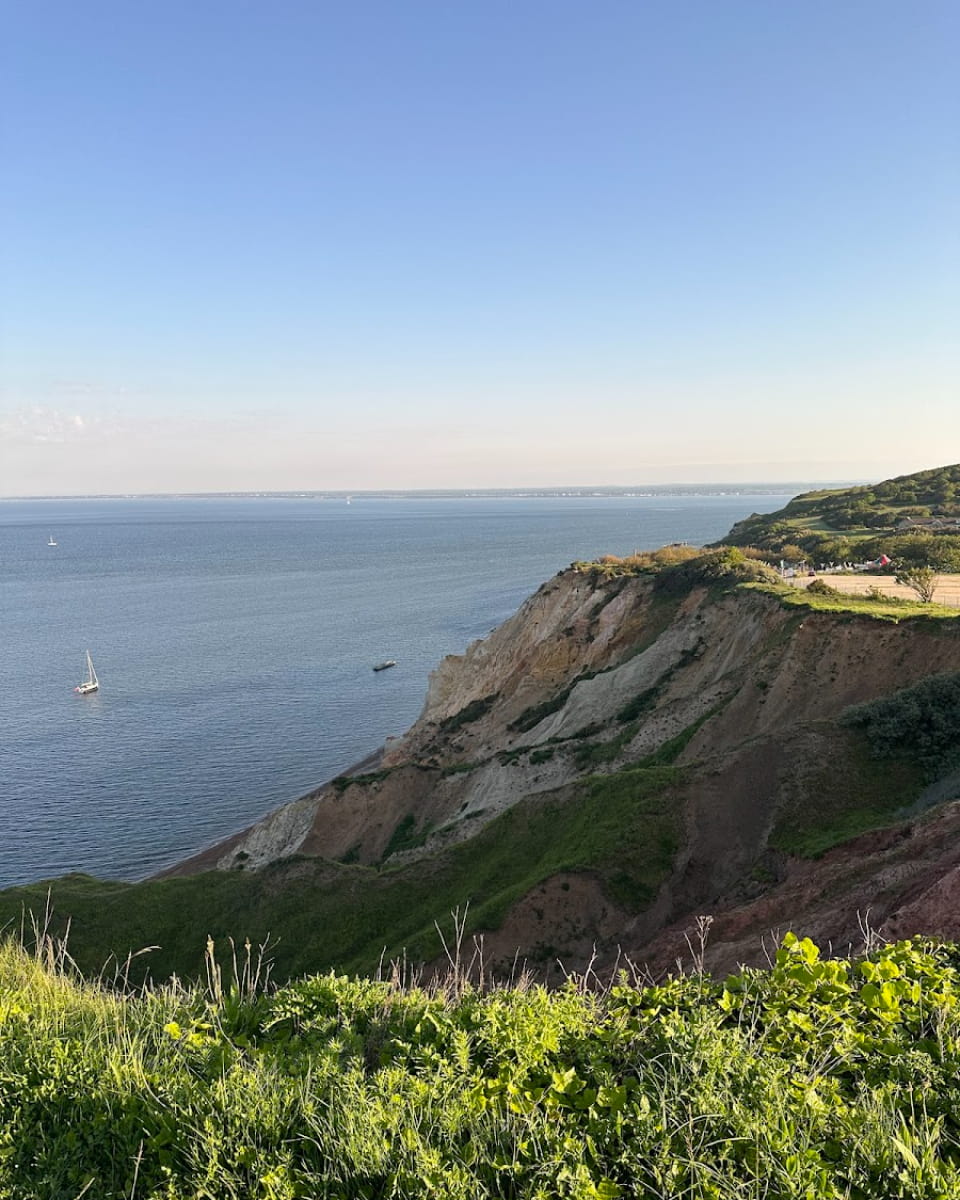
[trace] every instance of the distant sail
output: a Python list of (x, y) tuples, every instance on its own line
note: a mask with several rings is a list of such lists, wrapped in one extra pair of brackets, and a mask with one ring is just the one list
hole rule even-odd
[(99, 682), (97, 677), (89, 650), (87, 650), (86, 655), (87, 673), (85, 679), (74, 690), (81, 695), (86, 695), (98, 691), (99, 687)]

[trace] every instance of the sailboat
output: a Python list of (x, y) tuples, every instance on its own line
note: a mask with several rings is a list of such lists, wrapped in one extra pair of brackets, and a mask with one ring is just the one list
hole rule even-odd
[(86, 678), (75, 688), (75, 692), (84, 695), (90, 694), (99, 690), (99, 683), (89, 650), (87, 650), (86, 655), (87, 671)]
[(47, 544), (48, 546), (53, 547), (57, 546), (57, 543), (52, 534), (50, 534)]

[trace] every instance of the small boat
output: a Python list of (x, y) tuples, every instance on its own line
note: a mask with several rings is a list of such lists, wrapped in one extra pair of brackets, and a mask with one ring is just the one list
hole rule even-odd
[(373, 671), (377, 672), (382, 671), (397, 665), (396, 660), (386, 660), (373, 666)]
[(78, 694), (85, 695), (98, 691), (99, 687), (99, 683), (89, 650), (86, 653), (87, 671), (86, 678), (74, 689)]
[(48, 539), (47, 545), (51, 547), (56, 547), (57, 543), (52, 534), (51, 534)]

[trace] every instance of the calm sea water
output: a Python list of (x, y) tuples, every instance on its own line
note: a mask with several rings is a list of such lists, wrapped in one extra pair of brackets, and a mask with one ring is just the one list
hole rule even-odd
[[(684, 540), (697, 544), (717, 539), (748, 512), (779, 509), (787, 495), (706, 497), (488, 498), (374, 500), (198, 499), (0, 501), (0, 626), (4, 653), (0, 708), (0, 887), (77, 871), (124, 879), (142, 878), (241, 828), (348, 767), (417, 718), (429, 673), (445, 654), (460, 652), (511, 614), (525, 597), (572, 560)], [(89, 647), (102, 685), (98, 695), (76, 696)], [(372, 664), (391, 657), (399, 662), (393, 670), (374, 674)]]

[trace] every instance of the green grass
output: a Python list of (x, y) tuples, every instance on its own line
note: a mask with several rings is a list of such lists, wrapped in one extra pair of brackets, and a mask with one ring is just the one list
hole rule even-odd
[(632, 722), (613, 737), (605, 741), (588, 743), (577, 747), (572, 756), (577, 768), (582, 770), (588, 767), (597, 766), (614, 761), (621, 755), (624, 747), (631, 741), (638, 731), (640, 723)]
[(344, 792), (350, 786), (369, 786), (384, 780), (400, 768), (396, 767), (389, 767), (372, 772), (356, 775), (343, 775), (335, 777), (331, 782), (331, 786), (339, 793)]
[(648, 768), (672, 765), (677, 759), (701, 727), (724, 707), (730, 701), (724, 701), (713, 707), (673, 737), (665, 742), (656, 750), (642, 759), (637, 765)]
[(872, 619), (896, 623), (907, 620), (954, 621), (960, 618), (960, 609), (931, 603), (914, 602), (895, 597), (882, 600), (837, 592), (833, 595), (823, 595), (787, 585), (748, 582), (739, 587), (775, 596), (785, 608), (799, 608), (817, 612), (862, 616)]
[(458, 711), (440, 722), (438, 728), (438, 733), (447, 734), (454, 732), (466, 724), (473, 723), (489, 712), (498, 699), (498, 694), (494, 693), (474, 700)]
[(320, 974), (267, 990), (242, 970), (201, 987), (169, 986), (132, 995), (81, 981), (43, 945), (37, 958), (13, 944), (0, 945), (0, 1195), (16, 1200), (476, 1200), (931, 1200), (960, 1196), (960, 949), (912, 940), (884, 947), (861, 959), (823, 960), (813, 942), (787, 934), (769, 971), (745, 970), (721, 983), (699, 973), (643, 987), (624, 974), (600, 992), (572, 983), (552, 993), (536, 987), (479, 989), (459, 973), (434, 992), (368, 979)]
[(0, 892), (0, 926), (19, 929), (24, 911), (42, 914), (51, 899), (54, 933), (70, 928), (71, 950), (84, 971), (98, 972), (112, 955), (121, 960), (145, 947), (159, 947), (133, 960), (133, 977), (196, 977), (202, 966), (203, 938), (273, 943), (278, 978), (330, 967), (361, 971), (373, 969), (385, 951), (388, 959), (406, 954), (425, 961), (441, 951), (434, 922), (470, 902), (470, 928), (499, 926), (512, 904), (545, 879), (561, 870), (593, 872), (612, 892), (638, 906), (646, 902), (669, 870), (676, 839), (675, 787), (681, 774), (672, 768), (624, 771), (591, 779), (548, 796), (523, 799), (465, 842), (412, 864), (381, 870), (304, 858), (279, 862), (256, 872), (218, 872), (132, 884), (103, 882), (81, 875)]
[(571, 683), (557, 692), (553, 696), (542, 702), (531, 706), (521, 712), (508, 726), (509, 730), (517, 732), (529, 732), (544, 719), (563, 708), (576, 685), (582, 681), (595, 677), (598, 672), (581, 672)]
[(383, 853), (383, 860), (389, 859), (394, 853), (418, 847), (425, 842), (431, 831), (430, 827), (426, 825), (423, 829), (417, 830), (417, 817), (413, 814), (408, 812), (397, 824)]
[(872, 750), (864, 734), (850, 730), (839, 730), (834, 726), (823, 730), (824, 735), (832, 734), (834, 740), (830, 752), (802, 789), (802, 798), (786, 805), (779, 813), (770, 836), (770, 847), (804, 858), (817, 858), (830, 849), (860, 834), (890, 826), (901, 818), (903, 810), (916, 799), (925, 784), (922, 766), (905, 755), (880, 760)]

